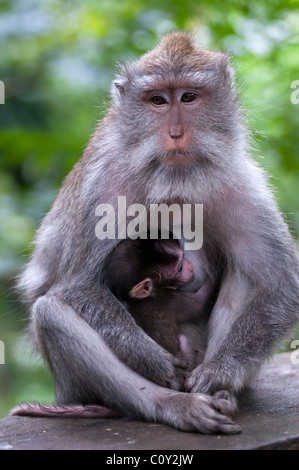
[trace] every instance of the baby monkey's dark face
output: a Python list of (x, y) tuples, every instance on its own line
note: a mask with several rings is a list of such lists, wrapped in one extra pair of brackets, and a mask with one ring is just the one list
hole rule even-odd
[(163, 290), (177, 290), (186, 286), (192, 281), (194, 275), (194, 271), (191, 263), (184, 258), (184, 253), (177, 240), (171, 239), (169, 240), (127, 240), (121, 243), (117, 248), (110, 261), (108, 270), (113, 274), (114, 285), (112, 289), (121, 292), (122, 296), (128, 296), (131, 298), (140, 299), (156, 295)]

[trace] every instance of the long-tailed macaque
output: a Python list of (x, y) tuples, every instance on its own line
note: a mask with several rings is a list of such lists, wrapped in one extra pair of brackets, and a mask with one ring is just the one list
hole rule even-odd
[(113, 293), (126, 307), (140, 327), (161, 346), (175, 356), (187, 361), (186, 365), (181, 364), (185, 370), (191, 370), (202, 361), (206, 347), (206, 340), (207, 332), (205, 326), (206, 320), (205, 315), (209, 309), (208, 296), (212, 291), (213, 287), (212, 283), (205, 283), (204, 287), (197, 289), (195, 293), (181, 290), (191, 283), (194, 275), (191, 263), (184, 258), (182, 249), (177, 240), (132, 240), (128, 239), (119, 244), (108, 260), (106, 274), (106, 284)]
[[(58, 405), (79, 404), (102, 404), (127, 416), (168, 424), (185, 431), (217, 432), (236, 432), (234, 425), (217, 409), (214, 394), (222, 390), (234, 395), (245, 386), (284, 336), (290, 332), (298, 320), (299, 302), (299, 262), (295, 244), (279, 211), (261, 169), (252, 159), (234, 82), (234, 74), (227, 54), (203, 50), (187, 33), (172, 33), (164, 37), (158, 47), (135, 61), (123, 66), (113, 85), (111, 108), (96, 130), (82, 158), (67, 177), (57, 198), (38, 231), (33, 256), (20, 278), (20, 285), (31, 308), (31, 330), (37, 346), (47, 361), (54, 375)], [(116, 219), (125, 215), (118, 213), (118, 195), (126, 197), (127, 205), (140, 204), (149, 212), (151, 204), (203, 205), (203, 247), (191, 254), (194, 271), (217, 285), (217, 297), (207, 319), (208, 340), (203, 362), (192, 371), (186, 382), (186, 392), (181, 392), (175, 357), (156, 342), (139, 327), (125, 307), (109, 290), (105, 283), (105, 268), (107, 259), (124, 234), (97, 238), (95, 234), (96, 208), (101, 204), (110, 204), (114, 209)]]

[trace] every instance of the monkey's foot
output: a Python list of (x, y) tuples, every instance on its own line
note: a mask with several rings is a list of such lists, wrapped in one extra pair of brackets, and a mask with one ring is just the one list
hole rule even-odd
[(168, 424), (183, 431), (190, 432), (200, 432), (206, 434), (218, 433), (231, 434), (235, 434), (241, 432), (241, 428), (232, 422), (229, 416), (233, 413), (230, 402), (226, 399), (216, 398), (208, 395), (200, 394), (173, 393), (160, 398), (157, 408), (157, 421)]

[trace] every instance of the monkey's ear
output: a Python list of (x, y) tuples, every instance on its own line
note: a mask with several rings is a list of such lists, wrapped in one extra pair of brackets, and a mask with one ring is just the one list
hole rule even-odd
[(132, 288), (129, 294), (131, 298), (140, 298), (138, 299), (146, 298), (150, 296), (153, 290), (153, 282), (151, 278), (146, 278)]
[(120, 96), (124, 94), (125, 90), (125, 85), (127, 81), (124, 77), (120, 76), (117, 76), (115, 80), (113, 82), (113, 89), (112, 91), (115, 96), (115, 94), (119, 96)]
[(234, 83), (235, 77), (235, 71), (233, 66), (233, 62), (232, 58), (230, 54), (226, 52), (218, 52), (214, 54), (217, 58), (216, 62), (219, 72), (223, 78), (227, 79), (230, 83)]
[(114, 87), (121, 93), (125, 92), (124, 91), (124, 89), (125, 81), (115, 80), (113, 83)]

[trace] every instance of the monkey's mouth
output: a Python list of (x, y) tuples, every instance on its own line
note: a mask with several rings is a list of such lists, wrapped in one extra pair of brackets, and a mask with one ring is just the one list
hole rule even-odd
[(167, 165), (173, 167), (183, 167), (191, 165), (195, 163), (195, 158), (193, 154), (187, 151), (179, 150), (174, 150), (176, 151), (172, 151), (166, 152), (163, 158), (163, 162)]

